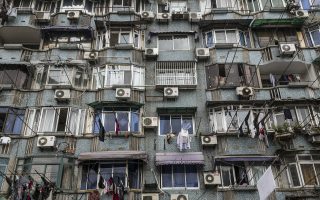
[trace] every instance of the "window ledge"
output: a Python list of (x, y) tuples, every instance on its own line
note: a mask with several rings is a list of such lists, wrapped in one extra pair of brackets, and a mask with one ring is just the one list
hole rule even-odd
[(246, 186), (233, 186), (226, 188), (224, 188), (218, 187), (218, 191), (242, 191), (253, 190), (257, 190), (256, 186), (248, 185)]
[(287, 188), (276, 188), (276, 191), (281, 192), (291, 192), (295, 191), (308, 190), (320, 190), (320, 186), (312, 186), (310, 187), (303, 187)]

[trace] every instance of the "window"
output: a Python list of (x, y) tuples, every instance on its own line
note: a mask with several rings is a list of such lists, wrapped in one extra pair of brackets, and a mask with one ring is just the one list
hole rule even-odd
[(60, 3), (62, 2), (58, 2), (54, 0), (43, 0), (45, 1), (40, 1), (37, 6), (37, 10), (40, 11), (48, 11), (52, 13), (58, 12), (60, 8)]
[(20, 134), (23, 126), (23, 122), (24, 118), (25, 110), (21, 109), (11, 108), (6, 108), (2, 107), (1, 109), (0, 107), (0, 130), (2, 133), (11, 134)]
[(274, 30), (272, 29), (267, 30), (265, 29), (261, 30), (257, 30), (253, 33), (255, 40), (255, 45), (258, 47), (265, 47), (268, 45), (277, 45), (279, 41), (280, 42), (291, 43), (299, 44), (299, 41), (297, 35), (297, 30), (288, 28), (286, 29), (280, 29), (282, 28)]
[(26, 66), (12, 65), (1, 65), (0, 68), (0, 87), (5, 87), (7, 86), (20, 88), (26, 89), (30, 88), (31, 84), (31, 79), (29, 79), (30, 75), (28, 71)]
[(78, 135), (82, 134), (84, 131), (85, 109), (67, 108), (43, 108), (42, 111), (41, 115), (40, 120), (39, 132), (65, 132), (69, 134)]
[(71, 85), (76, 88), (86, 88), (88, 83), (88, 77), (87, 73), (85, 69), (80, 67), (63, 66), (59, 67), (55, 66), (50, 66), (48, 72), (47, 84), (50, 85)]
[(236, 5), (235, 4), (234, 0), (211, 0), (211, 7), (214, 8), (232, 8)]
[(110, 35), (109, 46), (112, 47), (113, 47), (119, 44), (133, 44), (132, 28), (112, 28), (110, 31)]
[(162, 166), (161, 167), (161, 187), (164, 188), (199, 188), (199, 182), (198, 178), (197, 167), (192, 165), (164, 165)]
[(204, 36), (204, 41), (206, 41), (206, 44), (204, 44), (208, 47), (212, 47), (217, 43), (227, 43), (238, 44), (239, 42), (239, 37), (240, 39), (240, 44), (238, 45), (249, 47), (251, 47), (250, 41), (249, 32), (245, 31), (235, 30), (214, 30), (212, 31), (206, 32)]
[[(97, 16), (102, 16), (107, 14), (108, 10), (107, 11), (108, 7), (108, 3), (110, 3), (106, 0), (96, 0), (91, 2), (94, 4), (92, 5), (94, 14)], [(88, 5), (88, 2), (87, 3)]]
[(189, 134), (194, 134), (194, 129), (193, 116), (191, 115), (181, 115), (169, 114), (167, 115), (160, 115), (160, 119), (159, 134), (161, 135), (165, 135), (169, 133), (173, 133), (177, 134), (181, 131), (181, 127), (183, 123), (190, 123), (191, 127), (188, 130)]
[(122, 186), (127, 187), (135, 189), (139, 189), (141, 187), (142, 173), (142, 164), (138, 161), (116, 161), (112, 162), (106, 162), (94, 164), (84, 164), (82, 167), (82, 173), (81, 190), (96, 189), (98, 188), (97, 183), (99, 181), (100, 175), (107, 181), (112, 177), (117, 187)]
[(104, 68), (95, 68), (93, 71), (93, 88), (95, 89), (100, 88), (104, 86), (109, 87), (115, 85), (131, 85), (135, 87), (136, 88), (144, 88), (145, 76), (145, 69), (141, 67), (137, 66), (123, 65), (108, 65)]
[(158, 36), (158, 43), (159, 49), (160, 51), (181, 50), (189, 50), (190, 48), (189, 43), (189, 39), (187, 35), (175, 35), (173, 36)]
[(80, 6), (84, 5), (84, 0), (63, 0), (63, 5), (64, 7), (75, 6)]
[(24, 131), (25, 136), (29, 136), (33, 135), (37, 132), (38, 128), (38, 126), (40, 115), (40, 109), (30, 109), (28, 110), (27, 121), (27, 126), (25, 126), (25, 133)]
[(104, 108), (101, 113), (101, 110), (97, 110), (95, 116), (94, 124), (94, 128), (93, 132), (95, 133), (99, 133), (99, 119), (103, 122), (105, 130), (108, 132), (112, 132), (116, 131), (116, 118), (119, 124), (120, 130), (121, 131), (137, 132), (140, 130), (139, 127), (140, 116), (138, 108), (121, 107), (118, 108)]
[(264, 7), (266, 11), (266, 8), (274, 7), (275, 8), (285, 7), (286, 3), (285, 5), (285, 1), (281, 0), (261, 0), (261, 4), (263, 8)]
[(288, 119), (286, 121), (283, 109), (280, 109), (273, 111), (272, 115), (274, 115), (270, 118), (272, 118), (275, 126), (277, 127), (282, 126), (286, 123), (290, 125), (295, 125), (293, 124), (297, 122), (297, 117), (296, 115), (295, 108), (289, 108), (290, 112), (292, 116), (292, 120)]
[(79, 32), (69, 31), (71, 32), (60, 31), (62, 32), (50, 33), (45, 33), (44, 36), (44, 45), (42, 45), (46, 48), (49, 48), (49, 44), (51, 49), (53, 45), (54, 47), (69, 46), (77, 47), (79, 44), (83, 48), (87, 49), (91, 49), (91, 43), (92, 41), (91, 34), (87, 32), (77, 31)]
[(319, 26), (316, 26), (309, 28), (308, 37), (310, 46), (319, 46), (320, 44), (320, 31)]
[[(0, 170), (1, 174), (6, 174), (8, 162), (9, 162), (9, 159), (5, 158), (0, 158)], [(2, 185), (3, 184), (4, 178), (3, 176), (0, 176), (0, 189)]]
[(187, 11), (187, 2), (185, 1), (171, 1), (170, 6), (171, 12), (183, 12)]
[(31, 0), (14, 0), (14, 4), (13, 2), (14, 7), (16, 7), (27, 8), (27, 7), (31, 8), (32, 4), (33, 1)]
[(304, 10), (308, 10), (316, 8), (319, 8), (320, 4), (320, 0), (300, 0), (299, 2), (302, 9)]

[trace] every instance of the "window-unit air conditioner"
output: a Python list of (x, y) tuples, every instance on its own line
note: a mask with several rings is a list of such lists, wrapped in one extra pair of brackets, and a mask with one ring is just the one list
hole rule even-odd
[(158, 125), (158, 118), (156, 117), (143, 117), (143, 126), (147, 128), (150, 127), (157, 127)]
[(155, 14), (153, 12), (147, 11), (143, 11), (141, 14), (141, 19), (151, 21), (155, 18)]
[(142, 194), (142, 200), (159, 200), (159, 194), (153, 193), (146, 193)]
[(97, 60), (98, 58), (98, 52), (84, 52), (84, 59), (89, 60)]
[(63, 101), (71, 99), (70, 98), (70, 90), (68, 89), (57, 89), (56, 91), (55, 89), (55, 94), (54, 98), (57, 100)]
[(312, 136), (312, 138), (311, 142), (314, 143), (320, 143), (320, 135), (315, 135), (317, 136)]
[(158, 55), (158, 48), (146, 48), (145, 51), (145, 56), (148, 57), (157, 57)]
[(126, 99), (130, 98), (131, 94), (131, 89), (129, 88), (116, 88), (116, 98), (121, 99)]
[(54, 136), (39, 136), (37, 142), (37, 146), (41, 148), (52, 147), (54, 147), (56, 142), (56, 137)]
[(210, 57), (209, 48), (196, 48), (196, 57), (199, 59), (206, 59)]
[(280, 54), (283, 55), (291, 55), (295, 53), (296, 52), (296, 48), (294, 43), (290, 43), (286, 44), (284, 43), (279, 45), (280, 49), (278, 50), (280, 50)]
[(188, 200), (188, 194), (171, 194), (171, 200)]
[(178, 97), (179, 93), (178, 87), (165, 87), (164, 90), (164, 96), (168, 98), (174, 98)]
[(189, 21), (192, 22), (199, 22), (202, 18), (202, 13), (200, 12), (193, 12), (189, 13)]
[(11, 138), (6, 136), (4, 136), (0, 138), (0, 144), (10, 144), (11, 142)]
[(252, 96), (253, 94), (253, 88), (251, 87), (237, 87), (236, 90), (236, 94), (240, 96)]
[(307, 10), (299, 10), (295, 11), (295, 16), (301, 18), (305, 18), (309, 16), (309, 14)]
[(215, 135), (211, 136), (201, 136), (201, 144), (204, 146), (213, 146), (217, 144), (217, 136)]
[(49, 22), (50, 20), (50, 18), (51, 16), (49, 11), (38, 11), (34, 13), (36, 17), (35, 20), (39, 22)]
[(67, 18), (70, 19), (78, 19), (80, 16), (81, 11), (75, 11), (77, 10), (73, 11), (67, 11)]
[(221, 181), (220, 174), (218, 173), (205, 172), (203, 173), (204, 179), (204, 184), (207, 185), (220, 185), (221, 183)]
[(166, 21), (170, 19), (170, 14), (168, 13), (158, 13), (157, 15), (157, 19), (160, 21)]

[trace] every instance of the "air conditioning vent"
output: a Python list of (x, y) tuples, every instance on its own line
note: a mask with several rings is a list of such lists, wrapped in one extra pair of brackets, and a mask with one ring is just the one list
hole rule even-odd
[(164, 90), (164, 96), (168, 98), (174, 98), (178, 97), (179, 93), (178, 94), (178, 90), (179, 92), (178, 87), (165, 87)]
[(49, 22), (50, 20), (50, 12), (43, 12), (37, 11), (39, 12), (35, 12), (35, 16), (36, 16), (35, 20), (39, 22)]
[(147, 11), (143, 11), (141, 14), (141, 19), (151, 21), (155, 18), (155, 14), (153, 12)]
[(117, 88), (116, 91), (116, 98), (121, 99), (126, 99), (130, 98), (131, 94), (131, 89), (129, 88)]
[(0, 140), (0, 144), (10, 144), (11, 142), (11, 138), (9, 137), (3, 136), (5, 137), (1, 137)]
[(196, 48), (196, 55), (198, 59), (206, 59), (210, 57), (209, 48)]
[(160, 21), (168, 21), (170, 18), (170, 14), (168, 13), (158, 13), (157, 15), (157, 19)]
[(280, 49), (280, 54), (283, 55), (293, 55), (296, 51), (296, 49), (295, 44), (292, 43), (288, 44), (284, 43), (279, 45)]
[(98, 59), (98, 52), (84, 52), (84, 59), (89, 60), (93, 60), (91, 61), (96, 60)]
[(298, 10), (296, 11), (295, 12), (295, 16), (299, 18), (304, 18), (309, 17), (309, 15), (308, 11), (304, 10)]
[(147, 128), (150, 127), (157, 127), (158, 125), (158, 118), (156, 117), (143, 117), (143, 126)]
[(204, 146), (213, 146), (217, 144), (217, 136), (215, 135), (211, 136), (201, 136), (201, 144)]
[(37, 146), (41, 148), (54, 147), (56, 142), (56, 137), (54, 136), (40, 136), (38, 137)]
[(199, 22), (202, 18), (202, 13), (198, 12), (193, 12), (189, 13), (189, 21), (192, 22)]
[(79, 19), (80, 13), (82, 11), (68, 11), (67, 14), (67, 18), (72, 20), (77, 19)]
[(58, 101), (63, 101), (70, 100), (70, 90), (68, 89), (57, 89), (56, 91), (55, 89), (55, 94), (54, 98)]
[(146, 48), (145, 51), (145, 56), (148, 57), (157, 57), (158, 55), (158, 48)]
[(221, 181), (220, 174), (218, 173), (205, 172), (203, 173), (204, 179), (204, 184), (207, 185), (220, 185), (221, 183)]
[(171, 200), (188, 200), (188, 194), (172, 194), (171, 196)]
[(146, 193), (142, 194), (142, 200), (159, 200), (159, 194), (153, 193)]
[(236, 94), (240, 96), (252, 96), (253, 94), (253, 88), (251, 87), (237, 87), (236, 90)]

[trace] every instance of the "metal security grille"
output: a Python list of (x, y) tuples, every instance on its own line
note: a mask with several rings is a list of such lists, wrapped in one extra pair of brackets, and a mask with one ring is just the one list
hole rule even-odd
[(195, 62), (157, 62), (156, 65), (156, 85), (177, 85), (192, 86), (197, 85), (197, 81), (196, 64)]

